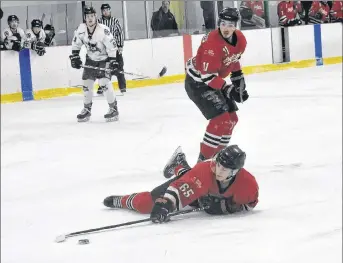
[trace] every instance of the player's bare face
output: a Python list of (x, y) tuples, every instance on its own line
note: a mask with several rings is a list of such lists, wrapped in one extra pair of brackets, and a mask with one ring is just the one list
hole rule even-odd
[(20, 23), (16, 20), (12, 21), (9, 23), (10, 28), (13, 29), (17, 29), (17, 28), (19, 24)]
[(221, 21), (220, 24), (220, 28), (221, 34), (222, 34), (224, 38), (228, 38), (232, 36), (232, 35), (236, 29), (236, 23), (231, 21)]
[(88, 27), (92, 27), (95, 26), (96, 22), (96, 15), (94, 14), (86, 14), (85, 21), (86, 19), (86, 24)]
[(223, 167), (222, 165), (218, 164), (216, 164), (215, 170), (216, 180), (220, 181), (220, 182), (228, 180), (232, 178), (237, 174), (238, 170), (238, 169), (233, 170), (233, 169)]
[(32, 30), (35, 34), (39, 34), (41, 29), (40, 27), (33, 27)]
[(102, 12), (103, 16), (107, 17), (111, 16), (111, 10), (107, 8), (105, 10), (104, 8)]

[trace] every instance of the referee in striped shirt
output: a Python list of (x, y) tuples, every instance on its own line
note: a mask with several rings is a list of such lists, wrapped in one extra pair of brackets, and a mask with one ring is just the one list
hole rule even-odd
[[(109, 4), (102, 4), (101, 7), (102, 18), (99, 18), (98, 22), (105, 25), (110, 28), (110, 30), (116, 41), (116, 42), (118, 49), (116, 56), (120, 71), (124, 71), (123, 70), (124, 63), (122, 53), (124, 42), (124, 36), (123, 31), (118, 19), (114, 17), (111, 16), (111, 8)], [(117, 75), (118, 85), (121, 92), (122, 93), (126, 92), (126, 80), (124, 74), (119, 74)], [(102, 94), (103, 93), (102, 89), (99, 88), (97, 92), (98, 94)]]

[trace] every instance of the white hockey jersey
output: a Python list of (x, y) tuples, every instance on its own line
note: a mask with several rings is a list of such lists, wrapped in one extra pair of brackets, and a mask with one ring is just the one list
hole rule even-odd
[(11, 40), (20, 40), (21, 44), (21, 46), (23, 46), (25, 38), (25, 35), (24, 30), (18, 27), (16, 30), (16, 32), (14, 32), (8, 27), (7, 29), (6, 27), (2, 34), (2, 38), (7, 49), (10, 50), (12, 49), (13, 43), (12, 44)]
[(96, 27), (91, 37), (88, 32), (86, 24), (82, 22), (74, 33), (74, 37), (72, 43), (72, 50), (81, 50), (82, 45), (86, 45), (85, 46), (87, 50), (87, 55), (91, 60), (96, 61), (101, 61), (106, 59), (109, 57), (116, 57), (117, 47), (116, 42), (108, 27), (102, 24), (97, 23)]
[(36, 36), (32, 30), (33, 29), (27, 29), (26, 32), (26, 38), (24, 43), (24, 47), (27, 48), (31, 48), (31, 44), (34, 42), (42, 42), (44, 43), (46, 36), (46, 35), (43, 29), (42, 28), (37, 36)]

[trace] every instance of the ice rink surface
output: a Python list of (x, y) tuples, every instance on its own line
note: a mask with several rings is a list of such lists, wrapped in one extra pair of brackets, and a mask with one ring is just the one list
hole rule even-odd
[[(210, 216), (201, 212), (173, 218), (172, 222), (161, 225), (147, 223), (100, 233), (71, 238), (60, 244), (53, 242), (56, 236), (80, 230), (141, 219), (147, 217), (130, 211), (105, 209), (102, 204), (104, 197), (113, 194), (128, 194), (139, 191), (150, 190), (164, 181), (161, 171), (167, 160), (178, 145), (182, 146), (191, 165), (195, 164), (198, 155), (199, 147), (207, 122), (188, 98), (182, 84), (176, 84), (129, 90), (125, 96), (118, 97), (120, 121), (116, 123), (105, 123), (103, 118), (108, 106), (104, 98), (100, 96), (94, 100), (91, 122), (85, 123), (76, 123), (76, 116), (82, 109), (82, 95), (77, 95), (56, 99), (1, 105), (1, 263), (137, 263), (141, 262), (158, 263), (192, 262), (196, 263), (213, 262), (248, 263), (338, 263), (342, 261), (342, 65), (328, 66), (266, 73), (246, 76), (247, 88), (251, 97), (239, 108), (239, 121), (234, 132), (231, 144), (237, 144), (247, 152), (246, 168), (256, 177), (260, 188), (259, 204), (252, 213), (227, 216)], [(78, 245), (79, 238), (89, 238), (90, 245)]]

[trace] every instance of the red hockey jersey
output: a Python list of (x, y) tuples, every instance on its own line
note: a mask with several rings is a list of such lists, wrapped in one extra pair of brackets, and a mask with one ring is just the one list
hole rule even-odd
[(239, 60), (244, 52), (247, 44), (246, 38), (240, 30), (235, 30), (232, 39), (233, 44), (231, 44), (226, 40), (222, 36), (219, 29), (217, 29), (204, 36), (201, 44), (197, 51), (197, 55), (189, 60), (186, 65), (187, 72), (195, 81), (204, 83), (214, 89), (221, 89), (226, 83), (224, 79), (232, 72), (240, 70), (241, 66)]
[(341, 19), (342, 21), (343, 17), (343, 2), (341, 1), (333, 1), (331, 10), (330, 11), (331, 16), (333, 21), (335, 21)]
[(255, 207), (258, 202), (258, 185), (253, 175), (243, 168), (239, 171), (234, 180), (227, 188), (221, 189), (213, 171), (214, 162), (208, 160), (197, 164), (184, 175), (170, 184), (164, 196), (173, 202), (175, 206), (178, 210), (190, 204), (199, 198), (208, 194), (214, 196), (227, 198), (232, 197), (234, 202), (239, 205), (245, 205), (251, 208)]
[(278, 4), (277, 9), (279, 20), (279, 24), (282, 25), (286, 25), (291, 21), (296, 19), (297, 11), (296, 6), (295, 6), (293, 1), (283, 1), (279, 3)]
[(249, 8), (254, 12), (252, 13), (260, 17), (264, 17), (264, 5), (263, 1), (242, 1), (241, 3), (241, 7), (242, 6)]
[[(313, 2), (309, 11), (310, 20), (315, 23), (325, 23), (329, 22), (329, 16), (330, 8), (328, 4), (322, 4), (321, 2), (317, 1), (313, 1)], [(320, 14), (320, 17), (317, 21), (316, 16), (318, 14)], [(311, 19), (312, 16), (315, 19)]]

